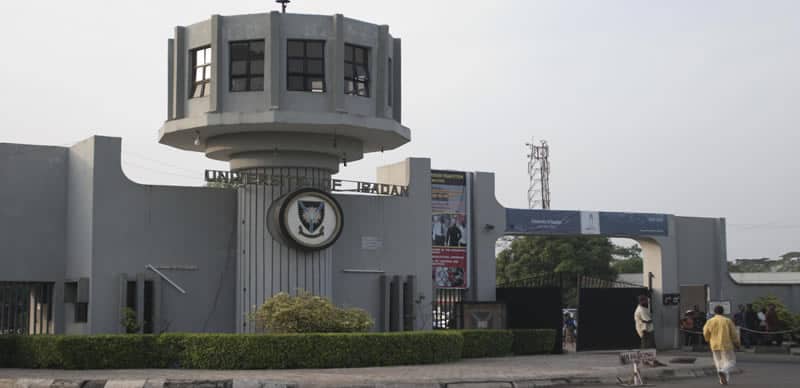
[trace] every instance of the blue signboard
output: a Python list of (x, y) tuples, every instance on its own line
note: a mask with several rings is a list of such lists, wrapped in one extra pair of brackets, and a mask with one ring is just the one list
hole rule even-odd
[(668, 236), (668, 216), (663, 214), (601, 212), (525, 209), (506, 209), (506, 234), (556, 235), (595, 235), (618, 236)]
[(663, 214), (629, 213), (605, 212), (599, 212), (601, 233), (607, 235), (640, 235), (663, 236), (668, 235), (667, 215)]
[(580, 220), (580, 212), (576, 211), (543, 210), (529, 209), (506, 209), (506, 232), (512, 234), (532, 234), (555, 235), (575, 235), (581, 233)]

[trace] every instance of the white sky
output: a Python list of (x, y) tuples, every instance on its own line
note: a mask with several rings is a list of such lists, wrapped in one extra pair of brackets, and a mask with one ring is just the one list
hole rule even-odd
[[(526, 207), (527, 184), (525, 143), (532, 136), (547, 139), (551, 145), (552, 208), (565, 209), (641, 211), (728, 218), (728, 258), (774, 256), (800, 248), (800, 8), (800, 0), (713, 0), (457, 1), (293, 0), (289, 12), (344, 15), (390, 26), (392, 34), (403, 39), (403, 120), (412, 131), (413, 142), (397, 150), (370, 156), (343, 169), (340, 177), (374, 179), (374, 167), (412, 156), (432, 157), (433, 167), (497, 172), (497, 199), (507, 207)], [(0, 142), (68, 145), (95, 134), (123, 137), (124, 170), (134, 181), (157, 184), (200, 185), (204, 168), (227, 168), (198, 154), (175, 150), (157, 143), (157, 131), (166, 116), (166, 46), (175, 25), (191, 24), (215, 13), (225, 15), (260, 12), (278, 9), (271, 0), (1, 1), (3, 52), (0, 64)]]

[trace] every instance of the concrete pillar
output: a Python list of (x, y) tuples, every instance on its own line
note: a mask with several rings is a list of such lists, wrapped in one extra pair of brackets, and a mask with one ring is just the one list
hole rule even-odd
[(330, 170), (315, 168), (287, 168), (273, 167), (239, 170), (240, 173), (255, 174), (262, 177), (271, 176), (270, 185), (260, 184), (246, 185), (238, 189), (237, 318), (237, 332), (254, 333), (255, 327), (248, 317), (259, 308), (265, 300), (280, 292), (295, 294), (299, 290), (305, 290), (317, 295), (332, 297), (332, 248), (313, 251), (304, 251), (284, 244), (271, 234), (267, 220), (270, 208), (275, 200), (302, 187), (311, 187), (329, 192)]

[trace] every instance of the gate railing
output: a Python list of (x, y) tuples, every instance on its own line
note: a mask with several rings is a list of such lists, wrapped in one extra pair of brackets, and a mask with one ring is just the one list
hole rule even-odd
[(496, 288), (539, 288), (552, 287), (561, 288), (565, 283), (565, 278), (576, 276), (572, 274), (562, 273), (543, 273), (528, 277), (497, 284)]
[(614, 280), (603, 279), (586, 276), (578, 276), (578, 287), (581, 288), (642, 288), (645, 286), (638, 284)]
[(432, 325), (434, 329), (463, 329), (463, 303), (465, 290), (461, 289), (454, 289), (436, 288), (434, 298), (432, 305), (433, 309), (433, 320)]

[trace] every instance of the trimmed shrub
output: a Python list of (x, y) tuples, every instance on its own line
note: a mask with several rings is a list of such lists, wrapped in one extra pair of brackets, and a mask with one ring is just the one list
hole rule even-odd
[(0, 335), (0, 368), (12, 367), (12, 361), (13, 361), (17, 351), (17, 342), (19, 337), (15, 335)]
[(56, 336), (16, 336), (0, 337), (0, 366), (26, 368), (91, 369), (160, 368), (227, 369), (336, 368), (441, 363), (460, 359), (464, 343), (463, 336), (457, 332), (427, 332), (372, 333), (278, 334), (255, 334), (249, 335), (227, 334), (165, 334), (158, 336), (142, 335)]
[(545, 354), (552, 353), (555, 345), (556, 333), (554, 329), (516, 329), (511, 331), (513, 334), (513, 339), (512, 350), (515, 355)]
[(461, 333), (464, 338), (464, 343), (462, 355), (463, 358), (496, 357), (510, 355), (512, 351), (513, 333), (508, 330), (462, 330)]
[(14, 353), (10, 366), (30, 368), (91, 369), (103, 369), (148, 368), (163, 367), (156, 342), (156, 337), (151, 335), (97, 335), (95, 336), (22, 336), (16, 337)]
[(305, 291), (299, 291), (297, 296), (292, 296), (284, 292), (278, 293), (265, 302), (251, 317), (259, 330), (267, 331), (273, 333), (331, 333), (354, 332), (367, 332), (374, 324), (373, 320), (365, 310), (356, 308), (340, 308), (334, 305), (329, 299), (311, 294)]

